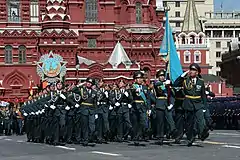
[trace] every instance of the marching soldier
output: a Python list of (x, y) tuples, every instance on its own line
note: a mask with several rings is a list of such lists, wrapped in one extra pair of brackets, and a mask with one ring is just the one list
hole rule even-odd
[[(122, 81), (121, 80), (118, 86), (118, 89), (115, 90), (115, 93), (113, 99), (115, 105), (113, 105), (117, 108), (115, 108), (117, 115), (117, 136), (117, 140), (118, 142), (122, 142), (123, 141), (123, 137), (125, 137), (129, 134), (132, 129), (132, 126), (130, 121), (130, 117), (129, 109), (133, 108), (132, 107), (132, 103), (133, 99), (130, 91), (125, 88), (125, 83)], [(124, 130), (125, 127), (125, 132)]]
[[(172, 114), (172, 110), (174, 102), (173, 98), (171, 97), (174, 95), (168, 95), (171, 94), (168, 90), (170, 86), (170, 80), (165, 80), (165, 74), (166, 74), (164, 70), (159, 70), (156, 75), (156, 78), (158, 78), (154, 85), (156, 93), (156, 108), (157, 134), (158, 141), (157, 144), (162, 145), (163, 145), (164, 132), (165, 133), (167, 132), (163, 130), (169, 126), (171, 135), (176, 134), (176, 129), (175, 124), (173, 120)], [(168, 126), (164, 128), (165, 118)], [(168, 102), (168, 98), (170, 98), (170, 103)]]
[(133, 135), (132, 135), (134, 142), (135, 140), (134, 145), (139, 145), (139, 142), (143, 136), (146, 131), (148, 126), (147, 125), (148, 120), (147, 117), (147, 112), (149, 113), (151, 112), (149, 109), (150, 104), (149, 93), (147, 86), (142, 85), (143, 83), (143, 73), (140, 71), (138, 71), (134, 73), (133, 77), (135, 81), (136, 82), (132, 85), (131, 92), (133, 99), (132, 110), (131, 119), (133, 127)]
[(198, 64), (192, 63), (189, 68), (191, 70), (184, 73), (176, 80), (174, 85), (177, 87), (183, 87), (184, 95), (185, 93), (185, 98), (183, 102), (183, 109), (185, 110), (186, 120), (186, 126), (187, 134), (188, 146), (192, 146), (192, 144), (194, 141), (194, 127), (195, 123), (197, 123), (199, 130), (201, 140), (205, 140), (209, 135), (208, 131), (205, 125), (203, 110), (203, 109), (206, 104), (206, 100), (205, 87), (203, 79), (199, 78), (199, 74), (201, 73), (201, 70)]
[(99, 85), (98, 83), (97, 96), (97, 104), (98, 106), (97, 111), (98, 117), (96, 125), (97, 137), (97, 142), (101, 144), (102, 142), (106, 143), (107, 137), (109, 133), (109, 122), (108, 118), (109, 112), (109, 108), (110, 104), (109, 99), (109, 94), (108, 90), (105, 90), (105, 86), (103, 80), (100, 80)]
[[(83, 146), (87, 146), (89, 145), (94, 146), (94, 144), (89, 144), (89, 140), (93, 140), (95, 131), (95, 119), (99, 118), (98, 117), (97, 113), (96, 115), (97, 101), (97, 91), (91, 88), (93, 87), (94, 81), (92, 78), (87, 78), (85, 83), (84, 86), (80, 86), (73, 89), (73, 92), (78, 94), (81, 96), (80, 107), (80, 108), (77, 114), (80, 113), (80, 121), (79, 119), (81, 126), (81, 130), (77, 131), (76, 135), (77, 143), (78, 144), (80, 143), (81, 137), (81, 131), (83, 135), (83, 137), (82, 135), (83, 141)], [(76, 103), (77, 107), (79, 106)]]
[(63, 89), (62, 81), (61, 83), (60, 81), (55, 85), (57, 86), (57, 90), (56, 92), (52, 92), (51, 95), (50, 109), (52, 109), (53, 116), (52, 125), (51, 124), (52, 128), (53, 140), (53, 145), (65, 145), (64, 143), (60, 143), (60, 139), (63, 140), (63, 137), (65, 133), (65, 116), (66, 110), (65, 112), (66, 102), (66, 93), (63, 93), (62, 89)]

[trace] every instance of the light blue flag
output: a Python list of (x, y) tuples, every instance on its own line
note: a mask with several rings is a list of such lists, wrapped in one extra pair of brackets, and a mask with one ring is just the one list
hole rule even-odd
[[(183, 73), (182, 66), (180, 62), (180, 60), (178, 56), (174, 40), (172, 33), (172, 31), (168, 18), (168, 12), (166, 12), (166, 18), (165, 29), (165, 33), (164, 37), (163, 42), (160, 49), (160, 55), (164, 56), (162, 57), (166, 56), (168, 61), (167, 65), (169, 65), (165, 68), (167, 68), (167, 72), (171, 81), (173, 82)], [(167, 53), (167, 55), (163, 54), (166, 53)]]

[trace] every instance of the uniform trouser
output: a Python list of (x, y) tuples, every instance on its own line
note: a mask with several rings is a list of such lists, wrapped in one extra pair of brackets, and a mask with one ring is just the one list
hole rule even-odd
[(184, 129), (185, 121), (184, 114), (184, 110), (180, 109), (176, 109), (175, 112), (175, 123), (177, 131), (177, 137), (182, 138), (184, 134)]
[(40, 122), (40, 117), (35, 117), (34, 120), (34, 139), (40, 139), (41, 135)]
[(102, 139), (103, 138), (103, 134), (104, 136), (109, 130), (109, 125), (108, 114), (110, 113), (106, 112), (106, 113), (104, 112), (99, 114), (98, 115), (98, 119), (96, 121), (96, 127), (97, 135), (98, 139)]
[(110, 137), (112, 140), (117, 134), (117, 130), (118, 126), (117, 119), (117, 115), (110, 113), (109, 118), (109, 123), (111, 136)]
[(48, 116), (47, 118), (46, 116), (45, 123), (45, 130), (46, 140), (51, 140), (53, 135), (53, 125), (52, 120), (53, 122), (53, 117), (52, 116)]
[(18, 127), (17, 126), (18, 130), (17, 134), (22, 134), (23, 124), (23, 120), (18, 118), (17, 121), (17, 123)]
[(75, 126), (76, 136), (76, 141), (78, 142), (82, 141), (80, 140), (83, 139), (83, 141), (87, 142), (89, 137), (88, 132), (89, 132), (89, 128), (88, 123), (89, 125), (89, 120), (88, 115), (79, 114), (79, 112), (76, 116)]
[(147, 113), (143, 111), (135, 110), (137, 111), (132, 112), (131, 117), (131, 122), (133, 126), (133, 132), (132, 134), (133, 140), (139, 140), (140, 137), (143, 136), (143, 132), (144, 134), (147, 128), (146, 124), (147, 120)]
[(211, 125), (213, 121), (211, 117), (210, 112), (208, 108), (204, 109), (206, 110), (204, 113), (204, 117), (206, 121), (207, 126), (208, 125)]
[(66, 137), (65, 138), (67, 142), (70, 141), (71, 141), (73, 132), (74, 124), (74, 116), (70, 115), (72, 116), (67, 116), (66, 119)]
[(3, 124), (6, 136), (7, 135), (11, 134), (11, 126), (12, 120), (10, 119), (4, 119), (3, 123), (4, 122)]
[(89, 114), (88, 119), (89, 132), (89, 136), (92, 140), (94, 138), (95, 134), (96, 129), (95, 131), (96, 128), (95, 125), (96, 127), (95, 122), (95, 114)]
[(200, 135), (204, 132), (205, 126), (204, 118), (203, 109), (198, 109), (200, 110), (190, 111), (186, 111), (186, 131), (187, 131), (186, 135), (188, 140), (191, 141), (194, 139), (194, 135), (195, 135), (197, 134), (193, 132), (196, 132), (195, 127), (196, 126), (198, 127), (197, 131), (199, 131)]
[[(160, 139), (162, 139), (164, 136), (164, 132), (165, 134), (164, 130), (165, 128), (169, 128), (170, 133), (175, 129), (176, 129), (172, 114), (172, 111), (170, 111), (166, 109), (165, 110), (157, 109), (156, 112), (156, 123), (157, 121), (156, 126), (157, 124), (156, 130), (157, 134), (156, 137)], [(166, 127), (165, 125), (166, 122)]]
[(32, 140), (33, 138), (33, 129), (34, 131), (33, 119), (32, 118), (28, 118), (26, 124), (27, 138), (28, 140)]
[[(65, 116), (61, 115), (59, 116), (53, 116), (52, 124), (53, 132), (53, 137), (54, 143), (58, 143), (59, 141), (60, 136), (64, 135), (66, 133), (64, 132), (65, 126)], [(60, 133), (63, 132), (65, 133)]]
[(132, 125), (130, 121), (130, 118), (129, 111), (122, 113), (118, 113), (117, 116), (117, 125), (118, 123), (117, 132), (118, 138), (122, 139), (123, 137), (124, 132), (124, 128), (126, 128), (126, 133), (129, 133), (130, 129), (131, 131)]

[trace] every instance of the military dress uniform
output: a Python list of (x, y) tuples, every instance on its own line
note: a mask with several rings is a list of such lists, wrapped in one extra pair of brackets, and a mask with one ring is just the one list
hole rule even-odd
[(125, 137), (131, 132), (132, 128), (132, 126), (130, 120), (130, 114), (129, 110), (132, 108), (132, 104), (133, 98), (130, 91), (125, 89), (123, 86), (122, 88), (118, 89), (115, 90), (114, 95), (113, 101), (117, 115), (116, 114), (117, 118), (117, 141), (122, 142), (123, 138), (124, 137)]
[(96, 112), (98, 115), (98, 119), (96, 121), (96, 127), (97, 137), (98, 143), (102, 143), (104, 138), (106, 139), (109, 132), (109, 113), (109, 108), (110, 104), (109, 99), (109, 92), (103, 87), (97, 89), (97, 104), (98, 108), (97, 108)]
[[(149, 111), (150, 107), (150, 100), (149, 96), (150, 94), (148, 89), (147, 86), (140, 84), (134, 83), (131, 89), (131, 93), (133, 97), (132, 109), (131, 118), (131, 122), (133, 126), (133, 131), (132, 136), (134, 141), (136, 142), (142, 139), (147, 129), (148, 125), (147, 111)], [(141, 78), (143, 78), (143, 73), (139, 71), (134, 73), (134, 79)]]
[[(80, 95), (81, 97), (80, 106), (79, 108), (76, 102), (76, 107), (78, 107), (78, 109), (76, 112), (77, 119), (78, 123), (79, 126), (77, 126), (76, 135), (77, 144), (79, 144), (81, 140), (81, 136), (83, 141), (83, 146), (87, 146), (90, 140), (93, 140), (95, 132), (95, 119), (99, 118), (98, 117), (97, 113), (96, 115), (97, 103), (97, 91), (91, 88), (88, 88), (84, 86), (79, 86), (81, 87), (75, 87), (73, 90), (73, 92)], [(92, 78), (87, 78), (87, 80), (86, 81), (92, 84), (94, 84), (94, 82)], [(82, 132), (82, 137), (81, 135)]]
[[(172, 110), (174, 102), (173, 95), (173, 93), (169, 93), (168, 88), (171, 92), (171, 88), (169, 88), (170, 82), (169, 80), (166, 81), (156, 81), (154, 85), (156, 93), (156, 104), (155, 108), (156, 108), (157, 134), (158, 142), (161, 146), (163, 143), (164, 132), (165, 133), (167, 133), (166, 129), (169, 127), (169, 130), (172, 135), (176, 130), (175, 124), (172, 115)], [(165, 71), (163, 70), (161, 70), (157, 72), (157, 76), (156, 77), (164, 76), (165, 78)]]
[[(198, 77), (191, 78), (190, 76), (186, 76), (186, 72), (183, 74), (175, 80), (175, 87), (183, 87), (184, 95), (185, 93), (185, 98), (183, 102), (183, 108), (185, 112), (186, 118), (186, 129), (187, 133), (186, 133), (188, 141), (188, 146), (191, 146), (194, 140), (194, 134), (195, 136), (194, 130), (196, 132), (194, 128), (196, 122), (199, 129), (200, 137), (203, 140), (207, 138), (209, 134), (207, 130), (206, 129), (203, 110), (205, 105), (206, 105), (206, 98), (204, 80)], [(190, 66), (190, 70), (197, 70), (199, 74), (201, 72), (200, 67), (196, 64), (191, 64)]]

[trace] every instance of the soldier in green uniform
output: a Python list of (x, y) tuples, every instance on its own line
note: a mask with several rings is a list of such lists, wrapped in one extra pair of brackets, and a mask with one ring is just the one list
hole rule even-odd
[[(132, 103), (133, 99), (130, 90), (125, 89), (125, 83), (122, 81), (120, 81), (118, 87), (119, 88), (115, 90), (115, 95), (113, 98), (115, 108), (116, 106), (115, 110), (117, 114), (116, 117), (117, 115), (117, 140), (118, 142), (122, 142), (123, 141), (123, 137), (125, 137), (131, 132), (132, 128), (131, 121), (130, 123), (130, 118), (129, 109), (133, 108), (132, 107)], [(125, 127), (125, 131), (124, 129)]]
[(148, 126), (147, 123), (148, 121), (147, 116), (147, 112), (149, 112), (150, 100), (149, 96), (150, 94), (148, 89), (147, 86), (143, 85), (143, 78), (144, 74), (140, 71), (138, 71), (134, 73), (133, 78), (135, 79), (135, 83), (133, 84), (131, 89), (131, 93), (133, 97), (132, 110), (131, 116), (131, 120), (133, 127), (133, 132), (132, 136), (134, 143), (134, 145), (139, 145), (139, 141), (142, 140), (143, 136), (144, 135), (146, 131)]
[(105, 86), (103, 80), (100, 80), (99, 84), (98, 82), (97, 95), (97, 103), (98, 107), (96, 113), (97, 111), (98, 117), (98, 118), (96, 121), (96, 126), (97, 138), (97, 142), (101, 144), (102, 142), (107, 143), (107, 139), (109, 132), (109, 119), (108, 121), (109, 109), (110, 104), (109, 101), (109, 94), (108, 90), (105, 90)]
[[(88, 145), (94, 146), (94, 144), (89, 144), (89, 141), (93, 140), (95, 131), (95, 119), (99, 118), (98, 117), (97, 113), (96, 115), (97, 101), (97, 91), (91, 88), (93, 87), (94, 81), (92, 78), (88, 77), (85, 84), (74, 88), (73, 91), (75, 93), (79, 94), (81, 97), (80, 106), (78, 111), (77, 112), (77, 116), (80, 116), (76, 119), (81, 123), (79, 123), (80, 125), (76, 128), (80, 129), (75, 132), (77, 132), (76, 135), (77, 144), (79, 144), (81, 140), (81, 134), (82, 132), (83, 146), (90, 146)], [(78, 107), (77, 103), (76, 104)]]
[[(166, 74), (164, 70), (159, 70), (156, 75), (156, 78), (158, 78), (154, 85), (156, 93), (156, 108), (157, 134), (158, 141), (157, 144), (162, 145), (163, 145), (164, 132), (165, 133), (167, 132), (163, 130), (169, 126), (170, 130), (170, 135), (172, 135), (176, 134), (176, 129), (174, 121), (172, 115), (172, 110), (174, 102), (173, 95), (173, 93), (169, 93), (168, 89), (170, 89), (170, 80), (165, 80), (165, 76)], [(167, 126), (165, 127), (164, 125), (166, 124)], [(166, 122), (165, 120), (166, 118)]]
[[(199, 78), (199, 74), (201, 73), (201, 70), (198, 64), (192, 63), (189, 68), (191, 70), (182, 74), (175, 82), (174, 86), (177, 87), (183, 87), (184, 95), (185, 93), (185, 98), (183, 102), (183, 108), (185, 112), (186, 118), (186, 126), (187, 134), (188, 146), (192, 146), (192, 144), (194, 141), (194, 134), (195, 136), (194, 129), (194, 124), (197, 123), (199, 130), (201, 140), (205, 140), (209, 135), (208, 131), (205, 124), (204, 118), (203, 109), (206, 104), (206, 97), (204, 81), (203, 79)], [(189, 76), (188, 74), (189, 71)]]
[(118, 107), (114, 105), (116, 104), (114, 102), (115, 100), (117, 95), (116, 95), (118, 88), (118, 86), (114, 83), (113, 85), (112, 83), (111, 91), (109, 88), (109, 104), (110, 102), (109, 111), (109, 121), (110, 131), (110, 135), (109, 137), (111, 141), (118, 140), (116, 139), (115, 139), (117, 135), (117, 130), (118, 126), (117, 119), (117, 111)]
[(60, 143), (60, 140), (63, 140), (63, 138), (65, 134), (65, 116), (66, 112), (65, 110), (67, 98), (66, 100), (66, 93), (63, 93), (62, 89), (63, 89), (62, 81), (61, 83), (60, 81), (56, 84), (57, 86), (57, 91), (51, 94), (54, 94), (52, 95), (51, 96), (51, 104), (50, 108), (52, 109), (53, 113), (52, 127), (53, 141), (53, 145), (65, 145), (64, 142)]

